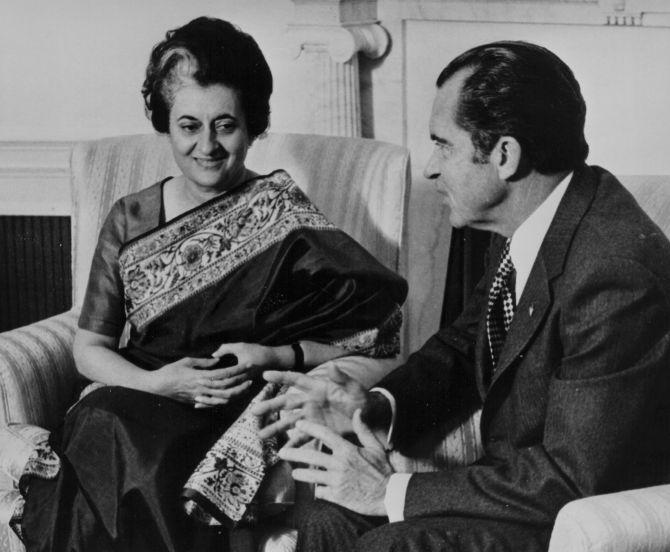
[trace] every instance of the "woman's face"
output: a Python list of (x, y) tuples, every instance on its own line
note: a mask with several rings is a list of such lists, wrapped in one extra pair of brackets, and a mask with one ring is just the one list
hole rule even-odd
[(199, 188), (215, 189), (221, 192), (232, 188), (241, 182), (245, 173), (244, 161), (250, 143), (244, 114), (236, 91), (221, 84), (202, 86), (193, 81), (187, 81), (175, 93), (169, 116), (169, 135), (174, 157), (187, 182)]

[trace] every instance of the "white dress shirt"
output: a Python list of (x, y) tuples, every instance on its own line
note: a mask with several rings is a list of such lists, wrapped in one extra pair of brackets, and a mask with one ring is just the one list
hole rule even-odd
[[(510, 244), (510, 255), (516, 272), (515, 291), (516, 303), (518, 304), (539, 251), (550, 225), (555, 215), (559, 204), (565, 193), (573, 173), (571, 171), (550, 194), (517, 229), (512, 236)], [(408, 473), (395, 473), (391, 476), (386, 488), (384, 504), (390, 522), (404, 521), (404, 507), (407, 488), (412, 474)], [(395, 400), (387, 390), (380, 388), (374, 388), (370, 391), (382, 392), (391, 404), (392, 414), (392, 421), (388, 435), (389, 447), (391, 444), (392, 433), (396, 415), (396, 405)]]

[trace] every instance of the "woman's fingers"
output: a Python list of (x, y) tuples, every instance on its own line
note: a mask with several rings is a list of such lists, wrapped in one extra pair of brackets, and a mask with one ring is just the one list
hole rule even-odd
[(184, 365), (188, 367), (199, 368), (210, 368), (218, 363), (218, 359), (214, 358), (199, 358), (187, 357), (180, 360)]
[(218, 358), (226, 354), (232, 354), (234, 355), (242, 350), (244, 343), (227, 343), (221, 345), (211, 356)]
[(249, 379), (247, 373), (241, 373), (241, 374), (231, 377), (223, 379), (212, 379), (206, 380), (204, 384), (206, 388), (218, 390), (219, 389), (226, 389), (232, 387)]
[[(223, 380), (237, 375), (246, 373), (249, 369), (248, 365), (239, 364), (229, 367), (223, 368), (219, 368), (210, 370), (206, 375), (208, 379), (212, 380), (217, 379)], [(219, 359), (213, 359), (216, 361)]]

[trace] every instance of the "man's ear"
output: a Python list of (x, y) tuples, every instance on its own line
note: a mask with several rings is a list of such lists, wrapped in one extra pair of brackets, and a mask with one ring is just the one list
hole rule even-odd
[(522, 157), (522, 153), (520, 144), (514, 137), (508, 136), (501, 136), (498, 140), (492, 152), (491, 159), (498, 173), (498, 177), (502, 180), (507, 181), (513, 178), (519, 170)]

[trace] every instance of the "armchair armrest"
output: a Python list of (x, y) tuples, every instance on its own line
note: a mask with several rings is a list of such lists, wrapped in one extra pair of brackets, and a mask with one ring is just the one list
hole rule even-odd
[(553, 531), (548, 552), (667, 552), (670, 541), (670, 484), (647, 488), (589, 497), (570, 502), (560, 510)]
[(73, 358), (72, 347), (78, 314), (74, 309), (67, 312), (8, 332), (0, 333), (0, 424), (12, 422), (28, 423), (51, 429), (59, 423), (68, 407), (75, 400), (77, 373)]

